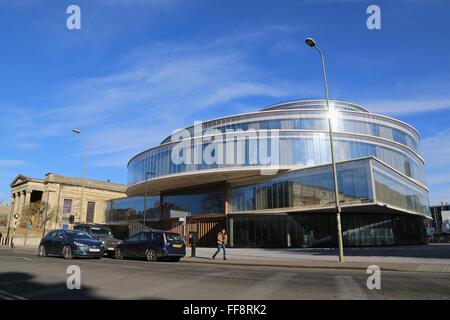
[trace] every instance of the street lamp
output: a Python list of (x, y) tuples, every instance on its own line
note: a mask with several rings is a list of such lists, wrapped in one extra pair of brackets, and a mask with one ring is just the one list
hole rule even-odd
[(146, 172), (145, 175), (145, 188), (144, 201), (144, 205), (143, 222), (143, 231), (145, 231), (146, 224), (146, 220), (147, 202), (147, 186), (148, 176), (150, 175), (154, 175), (154, 173), (152, 172)]
[(344, 260), (342, 233), (341, 219), (340, 212), (341, 210), (339, 202), (339, 195), (337, 174), (335, 158), (334, 154), (332, 121), (331, 120), (332, 111), (330, 107), (326, 74), (324, 56), (321, 49), (317, 46), (315, 41), (311, 38), (306, 38), (305, 43), (309, 46), (315, 48), (319, 53), (321, 57), (324, 83), (327, 107), (328, 117), (328, 127), (331, 152), (332, 167), (334, 184), (335, 196), (335, 205), (336, 213), (338, 238), (339, 254), (339, 262), (343, 262)]
[[(80, 221), (81, 220), (82, 212), (84, 198), (84, 194), (86, 175), (86, 157), (87, 159), (86, 150), (86, 141), (84, 141), (83, 144), (83, 173), (82, 186), (80, 202), (79, 217)], [(72, 129), (72, 132), (76, 134), (82, 134), (81, 130), (79, 129)]]

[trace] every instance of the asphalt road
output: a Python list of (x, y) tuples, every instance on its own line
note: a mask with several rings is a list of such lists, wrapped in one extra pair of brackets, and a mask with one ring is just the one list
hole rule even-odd
[[(71, 260), (50, 257), (42, 258), (33, 254), (4, 251), (0, 253), (0, 299), (225, 299), (368, 299), (450, 299), (450, 278), (448, 274), (430, 273), (395, 272), (381, 271), (381, 290), (368, 290), (366, 284), (368, 275), (364, 271), (346, 270), (227, 266), (204, 264), (160, 262), (153, 263), (137, 260), (116, 260), (105, 258), (98, 260), (75, 259)], [(69, 276), (66, 272), (69, 265), (78, 265), (81, 271), (81, 289), (68, 290), (66, 283)]]

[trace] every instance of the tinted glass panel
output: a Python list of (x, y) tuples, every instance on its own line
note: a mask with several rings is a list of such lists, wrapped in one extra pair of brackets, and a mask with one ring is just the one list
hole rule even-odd
[(212, 187), (167, 194), (163, 194), (164, 204), (164, 213), (165, 217), (170, 217), (176, 212), (183, 212), (189, 215), (211, 214), (215, 213), (216, 214), (224, 212), (224, 186), (220, 186), (216, 187)]

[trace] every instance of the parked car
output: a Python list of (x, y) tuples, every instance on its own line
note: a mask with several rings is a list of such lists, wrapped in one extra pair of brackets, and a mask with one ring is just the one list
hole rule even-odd
[(145, 231), (137, 233), (126, 240), (117, 245), (115, 255), (116, 259), (133, 258), (144, 258), (152, 262), (161, 259), (167, 259), (173, 261), (178, 261), (186, 255), (186, 244), (182, 236), (176, 233), (172, 233), (158, 230), (153, 230), (149, 231)]
[(50, 231), (45, 237), (41, 239), (38, 250), (38, 255), (42, 257), (50, 255), (62, 256), (66, 259), (71, 259), (74, 257), (81, 257), (102, 258), (104, 251), (101, 241), (93, 239), (88, 233), (75, 230), (65, 230), (59, 229)]
[(109, 256), (109, 257), (113, 257), (115, 253), (115, 249), (117, 245), (121, 240), (114, 238), (109, 227), (103, 225), (95, 224), (79, 224), (74, 226), (74, 230), (82, 231), (88, 234), (93, 238), (102, 242), (104, 249), (105, 254)]

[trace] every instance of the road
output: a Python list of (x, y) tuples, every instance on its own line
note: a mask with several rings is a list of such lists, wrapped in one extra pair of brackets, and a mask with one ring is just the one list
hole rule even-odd
[[(41, 258), (34, 254), (5, 251), (0, 251), (0, 299), (181, 299), (324, 299), (450, 299), (450, 277), (446, 273), (381, 272), (381, 290), (369, 290), (366, 286), (367, 274), (363, 271), (343, 270), (232, 266), (204, 264), (159, 262), (153, 263), (137, 260), (116, 260), (105, 258), (98, 260), (86, 260), (82, 259), (66, 260), (54, 257)], [(66, 271), (69, 265), (78, 265), (81, 271), (81, 290), (69, 290), (65, 282), (69, 276)]]

